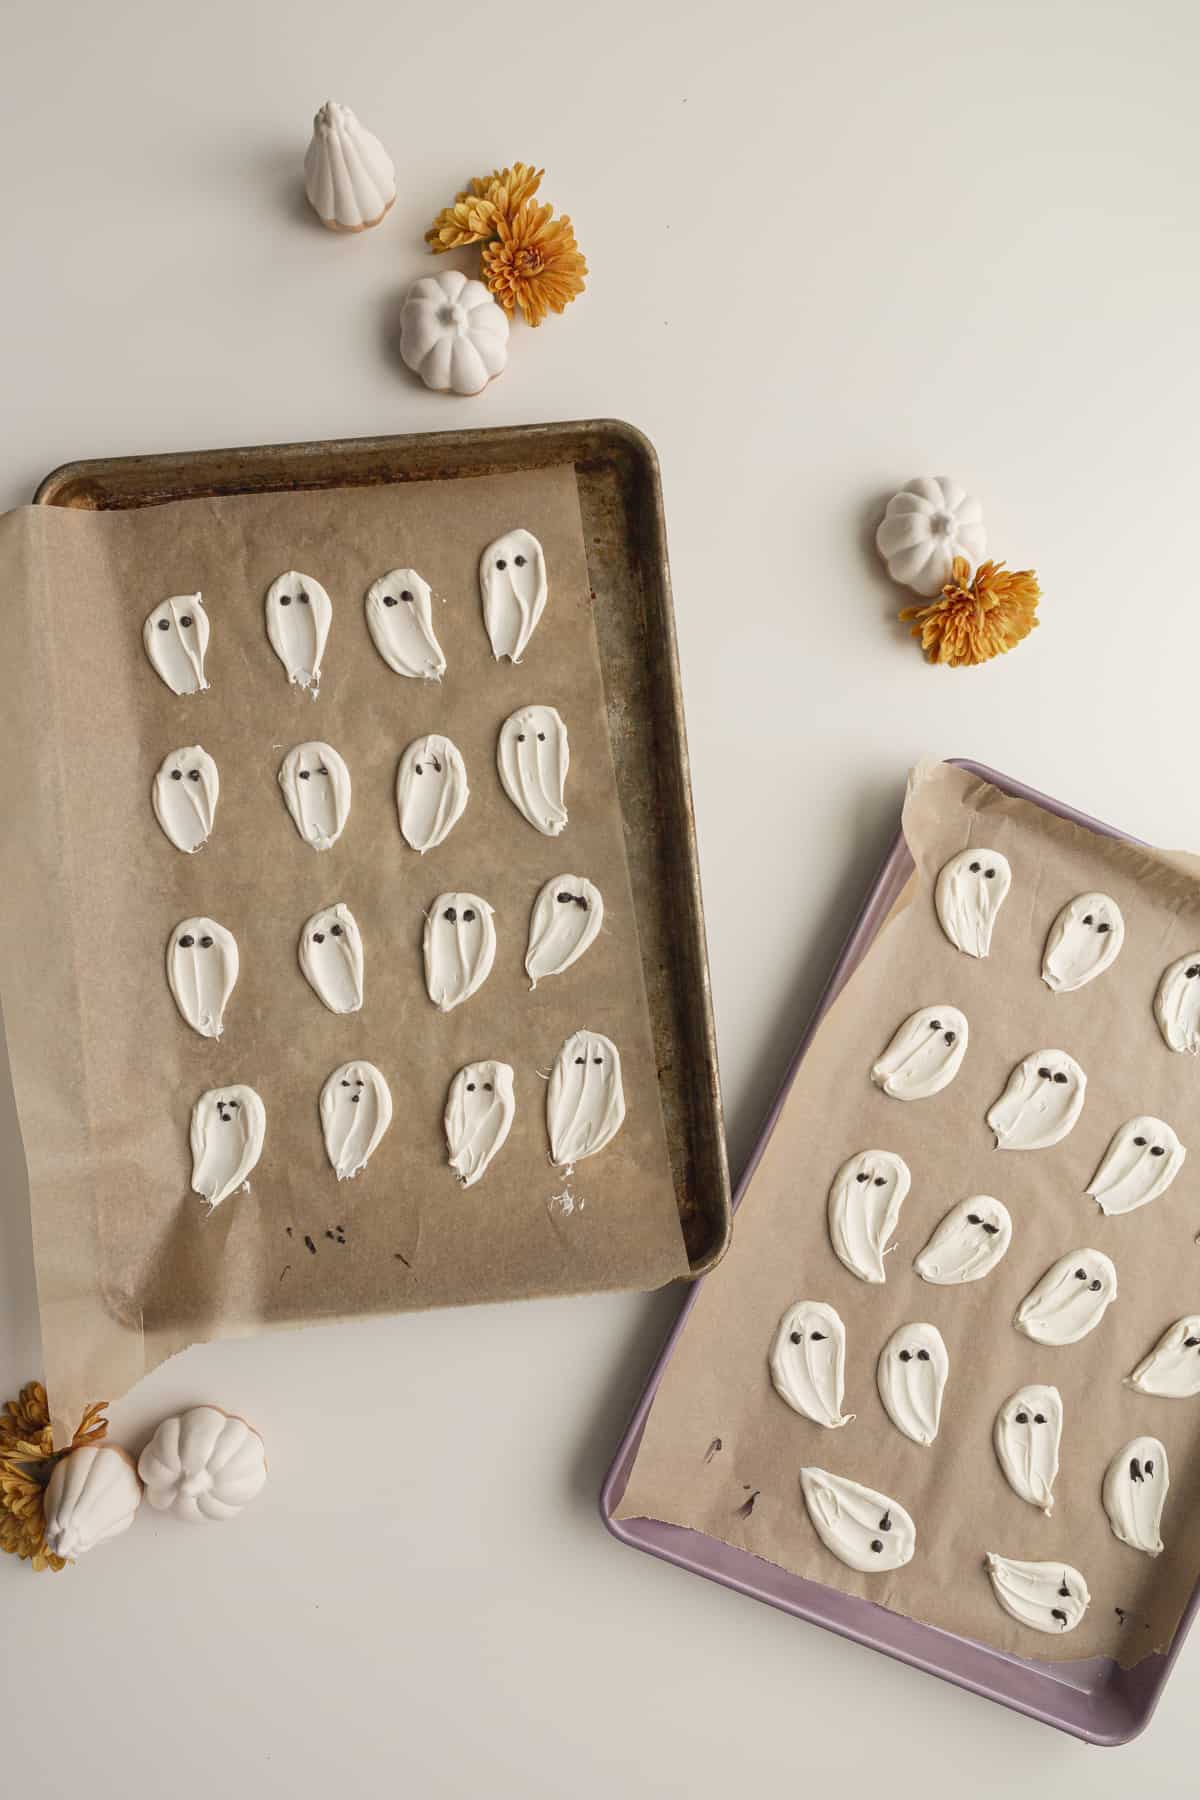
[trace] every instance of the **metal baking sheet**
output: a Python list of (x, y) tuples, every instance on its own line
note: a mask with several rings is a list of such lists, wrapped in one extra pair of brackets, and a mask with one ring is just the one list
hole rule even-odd
[[(1116, 1747), (1145, 1729), (1200, 1605), (1200, 1584), (1194, 1589), (1168, 1652), (1148, 1656), (1127, 1670), (1108, 1657), (1049, 1663), (1002, 1653), (973, 1639), (927, 1625), (797, 1575), (697, 1531), (645, 1518), (616, 1519), (655, 1396), (698, 1294), (692, 1291), (663, 1349), (606, 1478), (601, 1495), (601, 1516), (617, 1540), (770, 1604), (1096, 1745)], [(866, 954), (915, 867), (902, 835), (898, 834), (826, 985), (739, 1182), (734, 1208), (744, 1195), (781, 1112), (783, 1102), (824, 1015)], [(976, 762), (955, 758), (955, 764), (1008, 794), (1099, 834), (1137, 844), (1136, 839)]]
[(98, 510), (133, 508), (198, 497), (453, 479), (570, 464), (577, 478), (619, 797), (624, 821), (674, 1186), (692, 1274), (713, 1268), (730, 1240), (731, 1206), (693, 814), (660, 481), (655, 451), (641, 432), (619, 421), (588, 422), (92, 460), (64, 465), (45, 478), (34, 497), (38, 504)]

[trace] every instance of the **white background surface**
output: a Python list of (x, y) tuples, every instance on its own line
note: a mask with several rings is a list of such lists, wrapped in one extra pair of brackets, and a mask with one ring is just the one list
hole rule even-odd
[[(77, 456), (616, 414), (645, 428), (662, 455), (732, 1154), (738, 1166), (896, 818), (905, 767), (921, 753), (972, 754), (1155, 841), (1199, 849), (1195, 516), (1200, 434), (1197, 16), (1191, 4), (712, 4), (404, 5), (229, 0), (22, 7), (2, 7), (3, 389), (0, 505), (23, 503), (48, 468)], [(263, 1501), (232, 1528), (194, 1531), (153, 1518), (60, 1578), (0, 1567), (2, 1786), (14, 1795), (267, 1793), (503, 1797), (809, 1792), (1089, 1796), (1195, 1792), (1193, 1732), (1200, 1638), (1187, 1648), (1148, 1737), (1116, 1755), (1095, 1751), (615, 1545), (596, 1522), (599, 1480), (679, 1295), (672, 1293), (411, 1317), (193, 1350), (112, 1409), (114, 1439), (137, 1447), (166, 1409), (205, 1398), (244, 1412), (265, 1431), (273, 1477)], [(416, 389), (392, 350), (399, 295), (426, 266), (420, 231), (468, 175), (519, 156), (546, 164), (546, 195), (572, 214), (593, 272), (587, 297), (536, 333), (516, 328), (508, 373), (481, 399), (454, 402)], [(993, 552), (1041, 575), (1044, 625), (1017, 653), (976, 673), (928, 670), (891, 616), (899, 602), (869, 547), (883, 499), (910, 474), (947, 471), (985, 499)], [(321, 232), (297, 195), (311, 113), (329, 95), (350, 102), (396, 156), (402, 194), (383, 228), (352, 241)], [(39, 1363), (25, 1204), (10, 1098), (0, 1095), (0, 1391), (11, 1394)]]

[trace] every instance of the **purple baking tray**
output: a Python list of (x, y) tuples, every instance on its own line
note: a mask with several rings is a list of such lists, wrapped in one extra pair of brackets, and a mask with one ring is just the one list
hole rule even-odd
[[(659, 1384), (703, 1283), (696, 1283), (660, 1355), (603, 1485), (599, 1506), (606, 1526), (619, 1541), (772, 1605), (1096, 1745), (1115, 1746), (1128, 1742), (1146, 1727), (1200, 1605), (1200, 1583), (1193, 1592), (1168, 1652), (1149, 1656), (1127, 1671), (1107, 1657), (1050, 1663), (1006, 1654), (972, 1639), (912, 1620), (859, 1597), (844, 1594), (691, 1529), (643, 1518), (615, 1519)], [(864, 956), (915, 866), (899, 833), (824, 989), (733, 1196), (737, 1209), (780, 1113), (783, 1101), (825, 1012)], [(1139, 841), (987, 767), (963, 758), (954, 763), (1003, 791), (1101, 835)]]

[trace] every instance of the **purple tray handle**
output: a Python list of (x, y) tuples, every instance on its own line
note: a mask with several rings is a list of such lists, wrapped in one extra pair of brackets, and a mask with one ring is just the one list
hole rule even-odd
[[(1109, 1657), (1050, 1663), (1013, 1656), (799, 1576), (695, 1530), (648, 1519), (615, 1520), (658, 1387), (703, 1284), (699, 1281), (691, 1290), (657, 1361), (600, 1491), (600, 1512), (607, 1529), (621, 1542), (800, 1617), (1098, 1746), (1112, 1747), (1137, 1737), (1148, 1723), (1200, 1605), (1200, 1584), (1194, 1589), (1168, 1652), (1149, 1656), (1127, 1671)], [(732, 1205), (738, 1207), (780, 1114), (786, 1096), (824, 1014), (867, 951), (915, 865), (899, 832), (826, 984), (739, 1181)], [(968, 758), (950, 761), (1005, 793), (1104, 836), (1140, 844), (1141, 841)]]

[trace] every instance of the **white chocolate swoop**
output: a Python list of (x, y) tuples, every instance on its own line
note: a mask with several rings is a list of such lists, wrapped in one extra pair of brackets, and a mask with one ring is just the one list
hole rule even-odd
[(339, 1181), (353, 1178), (363, 1170), (388, 1129), (392, 1118), (392, 1099), (386, 1079), (375, 1065), (365, 1061), (354, 1061), (340, 1065), (326, 1080), (320, 1095), (320, 1116), (327, 1157)]
[(168, 984), (181, 1017), (199, 1036), (218, 1038), (223, 1032), (224, 1014), (239, 975), (239, 951), (232, 932), (208, 917), (186, 918), (175, 927), (168, 942), (166, 964)]
[(987, 1122), (995, 1134), (997, 1149), (1013, 1151), (1049, 1148), (1064, 1139), (1074, 1127), (1083, 1109), (1087, 1079), (1080, 1065), (1064, 1051), (1047, 1048), (1028, 1055), (1013, 1071), (1004, 1091), (987, 1112)]
[(407, 746), (400, 759), (396, 783), (396, 801), (401, 834), (410, 847), (423, 854), (443, 843), (465, 810), (470, 793), (464, 760), (452, 740), (438, 735), (430, 735), (415, 740)]
[(472, 1063), (459, 1070), (450, 1085), (443, 1121), (450, 1167), (465, 1189), (479, 1181), (508, 1138), (516, 1112), (513, 1068), (506, 1063), (490, 1060)]
[(54, 1466), (44, 1495), (44, 1526), (46, 1549), (67, 1561), (75, 1559), (125, 1531), (132, 1524), (142, 1498), (142, 1488), (131, 1458), (120, 1447), (103, 1444), (85, 1444), (68, 1452)]
[(330, 1012), (342, 1015), (358, 1011), (362, 1008), (364, 991), (364, 956), (360, 930), (352, 912), (344, 903), (339, 902), (312, 915), (301, 931), (298, 953), (301, 970), (313, 991)]
[(1071, 1252), (1054, 1263), (1021, 1303), (1014, 1317), (1014, 1327), (1035, 1341), (1047, 1345), (1062, 1346), (1075, 1343), (1094, 1330), (1117, 1294), (1117, 1272), (1109, 1256), (1093, 1249), (1083, 1248)]
[(1064, 1408), (1058, 1388), (1033, 1383), (1018, 1390), (997, 1411), (993, 1429), (994, 1449), (1002, 1471), (1010, 1487), (1019, 1498), (1050, 1516), (1053, 1510), (1053, 1485), (1058, 1473)]
[(568, 1173), (576, 1163), (601, 1151), (616, 1137), (626, 1115), (620, 1055), (613, 1041), (600, 1034), (582, 1029), (565, 1040), (554, 1062), (547, 1087), (547, 1121), (551, 1159)]
[(577, 875), (565, 874), (551, 878), (540, 890), (532, 909), (525, 965), (531, 989), (535, 989), (539, 980), (562, 973), (582, 956), (595, 940), (603, 923), (604, 907), (600, 890), (590, 881)]
[(207, 1201), (211, 1211), (236, 1190), (248, 1185), (248, 1178), (261, 1157), (265, 1136), (266, 1121), (265, 1106), (255, 1089), (239, 1084), (205, 1091), (196, 1102), (191, 1114), (190, 1142), (193, 1165), (191, 1189)]
[(1187, 1315), (1172, 1324), (1126, 1380), (1126, 1385), (1140, 1393), (1164, 1398), (1185, 1399), (1200, 1395), (1200, 1315)]
[(1187, 1153), (1170, 1124), (1149, 1115), (1142, 1115), (1125, 1122), (1115, 1134), (1086, 1191), (1107, 1215), (1128, 1213), (1158, 1198), (1170, 1187), (1183, 1165)]
[(914, 1269), (923, 1280), (933, 1285), (955, 1285), (980, 1280), (994, 1269), (1009, 1249), (1012, 1235), (1012, 1220), (1007, 1208), (999, 1200), (987, 1195), (977, 1195), (960, 1202), (945, 1214), (923, 1249), (914, 1260)]
[(924, 1446), (931, 1445), (938, 1434), (943, 1399), (949, 1372), (948, 1351), (939, 1330), (930, 1323), (917, 1323), (900, 1326), (884, 1345), (877, 1362), (877, 1385), (882, 1402), (895, 1427), (914, 1442)]
[(1132, 1439), (1116, 1452), (1105, 1473), (1102, 1489), (1102, 1500), (1112, 1530), (1117, 1539), (1131, 1548), (1153, 1557), (1162, 1553), (1161, 1520), (1169, 1486), (1169, 1466), (1165, 1446), (1155, 1437), (1143, 1436)]
[(340, 754), (325, 742), (311, 741), (295, 746), (281, 762), (278, 779), (288, 811), (301, 838), (318, 852), (330, 849), (344, 831), (351, 807), (351, 783), (348, 769)]
[(219, 774), (214, 760), (200, 745), (193, 745), (169, 752), (157, 771), (152, 788), (152, 806), (158, 824), (169, 841), (182, 852), (192, 854), (205, 844), (212, 831), (219, 795)]
[(827, 1429), (839, 1428), (851, 1422), (856, 1415), (843, 1413), (845, 1353), (845, 1327), (834, 1307), (816, 1301), (799, 1301), (787, 1310), (780, 1321), (770, 1353), (769, 1365), (772, 1382), (779, 1397), (798, 1414)]
[(271, 646), (284, 668), (290, 683), (311, 691), (315, 698), (319, 688), (322, 661), (332, 621), (332, 607), (327, 591), (313, 578), (295, 571), (289, 571), (277, 577), (268, 589), (265, 602), (266, 629)]
[(446, 659), (435, 632), (432, 614), (432, 593), (429, 585), (414, 568), (393, 569), (374, 581), (367, 591), (365, 605), (366, 622), (376, 649), (386, 664), (397, 674), (412, 679), (440, 680), (446, 669)]
[(1078, 1570), (1062, 1562), (1037, 1562), (1013, 1560), (989, 1551), (985, 1561), (995, 1597), (1002, 1608), (1019, 1623), (1044, 1633), (1057, 1635), (1074, 1629), (1081, 1621), (1090, 1602), (1090, 1594), (1084, 1577)]
[(911, 1182), (910, 1170), (901, 1157), (885, 1150), (864, 1150), (849, 1158), (836, 1173), (828, 1197), (827, 1218), (831, 1244), (840, 1261), (864, 1282), (881, 1283), (886, 1279), (883, 1259)]
[(514, 529), (487, 546), (480, 557), (479, 576), (485, 626), (495, 659), (507, 657), (514, 663), (520, 663), (544, 611), (549, 592), (543, 550), (538, 540), (525, 529)]
[(1050, 930), (1043, 956), (1042, 979), (1053, 992), (1064, 993), (1077, 991), (1106, 971), (1116, 961), (1124, 941), (1125, 927), (1121, 909), (1111, 897), (1099, 892), (1090, 892), (1074, 897), (1059, 913)]
[(924, 1008), (910, 1016), (898, 1029), (871, 1071), (872, 1082), (892, 1098), (908, 1101), (928, 1098), (946, 1088), (958, 1072), (966, 1052), (968, 1041), (968, 1021), (956, 1007), (943, 1004)]
[(504, 722), (499, 735), (497, 754), (498, 771), (503, 789), (522, 816), (543, 835), (556, 836), (566, 827), (568, 816), (564, 800), (565, 783), (570, 761), (567, 728), (554, 707), (538, 705), (519, 709)]
[(916, 1527), (909, 1513), (896, 1500), (830, 1471), (810, 1466), (800, 1469), (801, 1488), (810, 1519), (824, 1546), (846, 1566), (864, 1573), (888, 1572), (909, 1563), (916, 1548)]
[(1156, 993), (1154, 1005), (1155, 1016), (1165, 1043), (1170, 1050), (1194, 1055), (1200, 1052), (1200, 951), (1193, 951), (1175, 961), (1165, 970)]
[(1011, 886), (1011, 868), (1006, 858), (999, 852), (984, 848), (963, 850), (949, 859), (939, 873), (935, 889), (935, 908), (944, 933), (954, 946), (972, 958), (983, 959), (989, 955), (993, 930), (1000, 910)]
[(492, 906), (475, 894), (455, 892), (438, 895), (426, 915), (423, 939), (425, 978), (429, 997), (442, 1012), (448, 1012), (474, 994), (489, 976), (495, 959), (496, 939)]
[(210, 624), (199, 593), (166, 598), (149, 613), (143, 628), (143, 641), (149, 661), (164, 683), (177, 695), (189, 695), (208, 689), (204, 666), (210, 633)]
[(197, 1406), (163, 1420), (139, 1457), (138, 1471), (145, 1486), (147, 1502), (157, 1510), (188, 1522), (220, 1522), (234, 1517), (260, 1493), (266, 1482), (267, 1470), (263, 1441), (258, 1433), (242, 1419), (211, 1406)]

